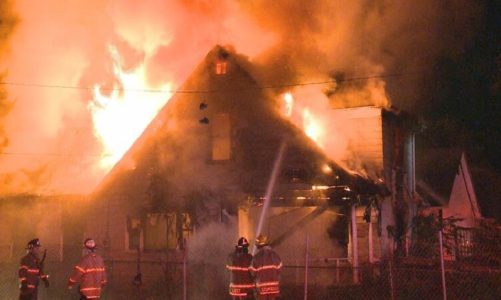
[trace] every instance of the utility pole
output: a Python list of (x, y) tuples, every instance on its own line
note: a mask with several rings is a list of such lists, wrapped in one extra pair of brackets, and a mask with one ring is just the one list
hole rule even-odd
[(440, 226), (438, 235), (439, 235), (440, 258), (441, 268), (442, 290), (443, 288), (443, 300), (447, 300), (446, 286), (445, 277), (444, 256), (443, 241), (443, 218), (442, 209), (440, 209), (439, 212), (439, 226)]

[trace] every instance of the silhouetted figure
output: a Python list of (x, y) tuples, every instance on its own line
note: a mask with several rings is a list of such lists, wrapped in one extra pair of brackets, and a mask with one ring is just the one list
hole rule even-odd
[(239, 299), (252, 299), (255, 285), (250, 272), (250, 267), (252, 260), (252, 255), (248, 253), (248, 248), (249, 244), (246, 238), (241, 237), (238, 241), (234, 252), (229, 255), (228, 263), (226, 267), (231, 273), (229, 288), (229, 293), (234, 300)]
[(49, 287), (48, 275), (44, 274), (42, 268), (43, 261), (41, 261), (39, 257), (41, 244), (38, 238), (36, 238), (28, 242), (27, 247), (27, 253), (21, 260), (20, 267), (18, 273), (20, 284), (20, 293), (19, 300), (36, 300), (38, 296), (38, 287), (40, 279), (44, 282), (46, 287)]

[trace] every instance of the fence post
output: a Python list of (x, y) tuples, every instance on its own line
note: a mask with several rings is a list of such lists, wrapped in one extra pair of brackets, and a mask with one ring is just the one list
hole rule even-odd
[(14, 242), (11, 242), (9, 246), (9, 261), (13, 259), (14, 246)]
[[(368, 258), (369, 262), (371, 265), (374, 261), (373, 250), (373, 233), (372, 220), (370, 217), (368, 226), (368, 253), (369, 251)], [(372, 213), (370, 209), (369, 211), (370, 215)]]
[(393, 277), (393, 267), (392, 260), (393, 262), (393, 257), (390, 257), (389, 262), (389, 270), (390, 288), (390, 292), (391, 300), (394, 300), (395, 298), (394, 288)]
[(187, 248), (187, 244), (185, 238), (183, 241), (184, 246), (183, 261), (183, 300), (186, 300), (187, 298), (187, 252), (188, 254)]
[(443, 238), (443, 220), (442, 209), (440, 209), (439, 212), (439, 230), (438, 234), (439, 240), (440, 253), (441, 273), (442, 284), (443, 296), (443, 300), (447, 299), (446, 289), (445, 274), (444, 259)]
[(64, 237), (62, 232), (60, 233), (59, 250), (59, 262), (63, 262), (64, 256), (63, 258), (64, 252)]
[(336, 283), (339, 284), (340, 282), (340, 261), (338, 257), (336, 260)]
[(299, 260), (296, 256), (295, 261), (295, 283), (298, 287), (299, 285), (300, 277), (299, 272), (300, 274), (300, 267), (299, 269), (300, 264)]
[(307, 300), (308, 290), (308, 263), (309, 257), (308, 259), (309, 245), (309, 236), (307, 232), (306, 235), (305, 254), (305, 273), (304, 292), (304, 300)]
[(134, 278), (133, 283), (136, 285), (137, 299), (141, 300), (142, 298), (142, 293), (141, 289), (142, 281), (141, 262), (141, 250), (139, 246), (137, 248), (137, 255), (136, 270), (137, 272), (135, 277)]

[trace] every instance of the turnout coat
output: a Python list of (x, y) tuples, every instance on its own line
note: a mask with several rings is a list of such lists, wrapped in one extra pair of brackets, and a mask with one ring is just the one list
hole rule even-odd
[(235, 251), (234, 253), (230, 254), (228, 259), (228, 263), (226, 267), (231, 273), (229, 289), (229, 293), (231, 296), (244, 297), (252, 294), (253, 290), (255, 286), (250, 271), (250, 267), (252, 260), (252, 256), (251, 254), (239, 251)]
[(93, 252), (91, 252), (82, 257), (81, 261), (75, 266), (73, 274), (69, 279), (68, 285), (71, 286), (80, 281), (80, 293), (88, 299), (99, 299), (101, 294), (101, 289), (107, 282), (105, 267), (102, 257)]
[(19, 279), (21, 286), (21, 295), (25, 296), (32, 295), (32, 299), (36, 299), (38, 290), (38, 287), (40, 279), (45, 279), (49, 276), (43, 273), (40, 268), (40, 260), (37, 255), (30, 252), (23, 257), (21, 261), (18, 273)]
[(268, 246), (263, 246), (265, 247), (260, 248), (253, 258), (250, 270), (254, 274), (257, 291), (259, 295), (277, 295), (281, 292), (279, 286), (280, 272), (282, 267), (282, 263), (279, 255)]

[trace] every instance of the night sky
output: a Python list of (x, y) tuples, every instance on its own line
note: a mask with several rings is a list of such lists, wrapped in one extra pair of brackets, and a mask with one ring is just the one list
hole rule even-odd
[(473, 39), (460, 54), (453, 57), (449, 56), (439, 57), (429, 75), (428, 84), (424, 86), (421, 97), (430, 101), (422, 101), (427, 104), (416, 108), (421, 120), (421, 147), (454, 147), (466, 149), (469, 159), (483, 167), (490, 168), (501, 174), (501, 75), (501, 2), (495, 0), (483, 1), (484, 7), (481, 24)]

